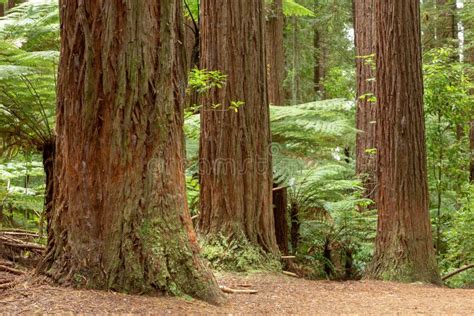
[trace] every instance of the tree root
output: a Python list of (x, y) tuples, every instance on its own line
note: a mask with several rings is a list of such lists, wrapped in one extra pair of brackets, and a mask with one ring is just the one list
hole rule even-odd
[(24, 275), (26, 272), (4, 265), (0, 265), (0, 271), (4, 271), (17, 275)]
[(220, 288), (224, 293), (233, 294), (257, 294), (258, 292), (257, 290), (241, 289), (234, 289), (224, 286), (220, 286)]

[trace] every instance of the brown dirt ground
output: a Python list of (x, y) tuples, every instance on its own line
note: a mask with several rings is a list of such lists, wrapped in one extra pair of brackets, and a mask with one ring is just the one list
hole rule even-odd
[(258, 294), (226, 294), (228, 300), (226, 304), (218, 307), (197, 301), (191, 301), (179, 298), (136, 296), (115, 293), (56, 287), (39, 283), (28, 276), (17, 278), (18, 283), (16, 287), (0, 292), (0, 314), (21, 314), (44, 313), (66, 314), (89, 313), (99, 314), (110, 313), (149, 314), (309, 314), (427, 314), (469, 314), (474, 315), (474, 290), (450, 289), (418, 284), (402, 284), (371, 281), (347, 282), (312, 281), (275, 274), (260, 274), (243, 275), (231, 274), (217, 274), (219, 284), (233, 288), (237, 288), (243, 284), (250, 284), (252, 289), (258, 290)]

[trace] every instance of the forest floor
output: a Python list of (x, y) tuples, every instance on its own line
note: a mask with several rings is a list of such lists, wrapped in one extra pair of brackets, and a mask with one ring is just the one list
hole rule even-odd
[(474, 290), (451, 289), (419, 284), (403, 284), (372, 281), (353, 281), (347, 282), (313, 281), (289, 277), (284, 275), (263, 273), (244, 275), (224, 273), (216, 275), (220, 284), (232, 288), (237, 288), (243, 284), (251, 285), (250, 289), (258, 290), (258, 294), (226, 294), (228, 302), (221, 306), (213, 306), (199, 301), (168, 297), (135, 296), (115, 293), (56, 287), (39, 282), (28, 276), (17, 277), (17, 286), (6, 290), (0, 290), (0, 314), (21, 314), (44, 313), (66, 314), (87, 313), (101, 314), (106, 313), (171, 314), (381, 314), (474, 314)]

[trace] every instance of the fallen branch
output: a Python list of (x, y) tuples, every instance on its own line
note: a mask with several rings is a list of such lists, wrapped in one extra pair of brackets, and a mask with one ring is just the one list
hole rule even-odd
[(256, 294), (259, 292), (256, 290), (251, 290), (233, 289), (229, 288), (225, 286), (220, 286), (220, 288), (224, 293), (233, 294)]
[(3, 289), (8, 289), (12, 287), (14, 287), (15, 283), (16, 282), (10, 282), (6, 283), (0, 284), (0, 290)]
[(27, 232), (6, 231), (1, 231), (0, 234), (1, 235), (19, 237), (37, 238), (40, 236), (37, 233)]
[(296, 256), (281, 256), (281, 259), (291, 260), (292, 259), (296, 259)]
[(44, 246), (37, 244), (31, 243), (5, 236), (0, 236), (0, 244), (6, 245), (12, 247), (28, 250), (37, 250), (42, 251), (46, 248)]
[(297, 278), (299, 278), (299, 276), (295, 273), (287, 271), (286, 271), (281, 272), (285, 275)]
[(444, 281), (460, 273), (470, 269), (473, 268), (474, 268), (474, 264), (470, 264), (470, 265), (465, 266), (450, 273), (442, 277), (443, 282)]
[(25, 272), (21, 270), (20, 270), (10, 267), (4, 265), (0, 265), (0, 271), (4, 271), (12, 273), (12, 274), (21, 275), (25, 274)]

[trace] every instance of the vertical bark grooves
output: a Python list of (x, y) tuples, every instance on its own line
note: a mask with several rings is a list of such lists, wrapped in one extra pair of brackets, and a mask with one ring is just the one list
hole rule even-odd
[(284, 17), (282, 0), (273, 0), (268, 15), (267, 13), (266, 30), (266, 62), (268, 77), (268, 100), (271, 105), (283, 105), (284, 101), (282, 86), (282, 83), (284, 79), (284, 49), (283, 45), (284, 35), (283, 31), (284, 29)]
[(377, 64), (376, 76), (377, 96), (377, 115), (378, 179), (379, 185), (377, 202), (379, 212), (375, 255), (367, 276), (374, 278), (412, 282), (417, 281), (440, 283), (433, 244), (428, 209), (428, 197), (424, 127), (423, 98), (419, 9), (420, 4), (418, 0), (399, 0), (395, 1), (375, 1)]
[(376, 155), (369, 150), (376, 148), (375, 140), (376, 118), (376, 104), (370, 100), (371, 96), (375, 93), (375, 88), (373, 78), (375, 78), (375, 71), (370, 63), (371, 57), (366, 57), (375, 54), (374, 6), (374, 0), (354, 0), (354, 22), (355, 34), (356, 60), (357, 99), (356, 118), (356, 127), (359, 131), (356, 141), (356, 173), (362, 177), (367, 197), (375, 201), (376, 195)]
[(49, 244), (46, 255), (38, 270), (61, 283), (136, 293), (163, 291), (175, 294), (184, 293), (213, 302), (221, 300), (221, 294), (212, 275), (202, 263), (186, 204), (183, 164), (184, 149), (183, 122), (183, 99), (186, 87), (184, 58), (181, 0), (139, 1), (126, 0), (122, 1), (62, 0), (60, 4), (61, 12), (61, 54), (58, 85), (56, 158), (54, 168), (54, 192)]
[[(272, 173), (270, 145), (271, 141), (265, 62), (264, 29), (265, 25), (263, 0), (202, 0), (201, 5), (201, 68), (220, 71), (228, 76), (225, 87), (209, 91), (202, 99), (200, 156), (201, 212), (199, 228), (202, 233), (213, 235), (220, 234), (236, 238), (242, 237), (270, 252), (277, 252), (272, 205)], [(228, 107), (232, 101), (241, 101), (245, 103), (236, 112)]]

